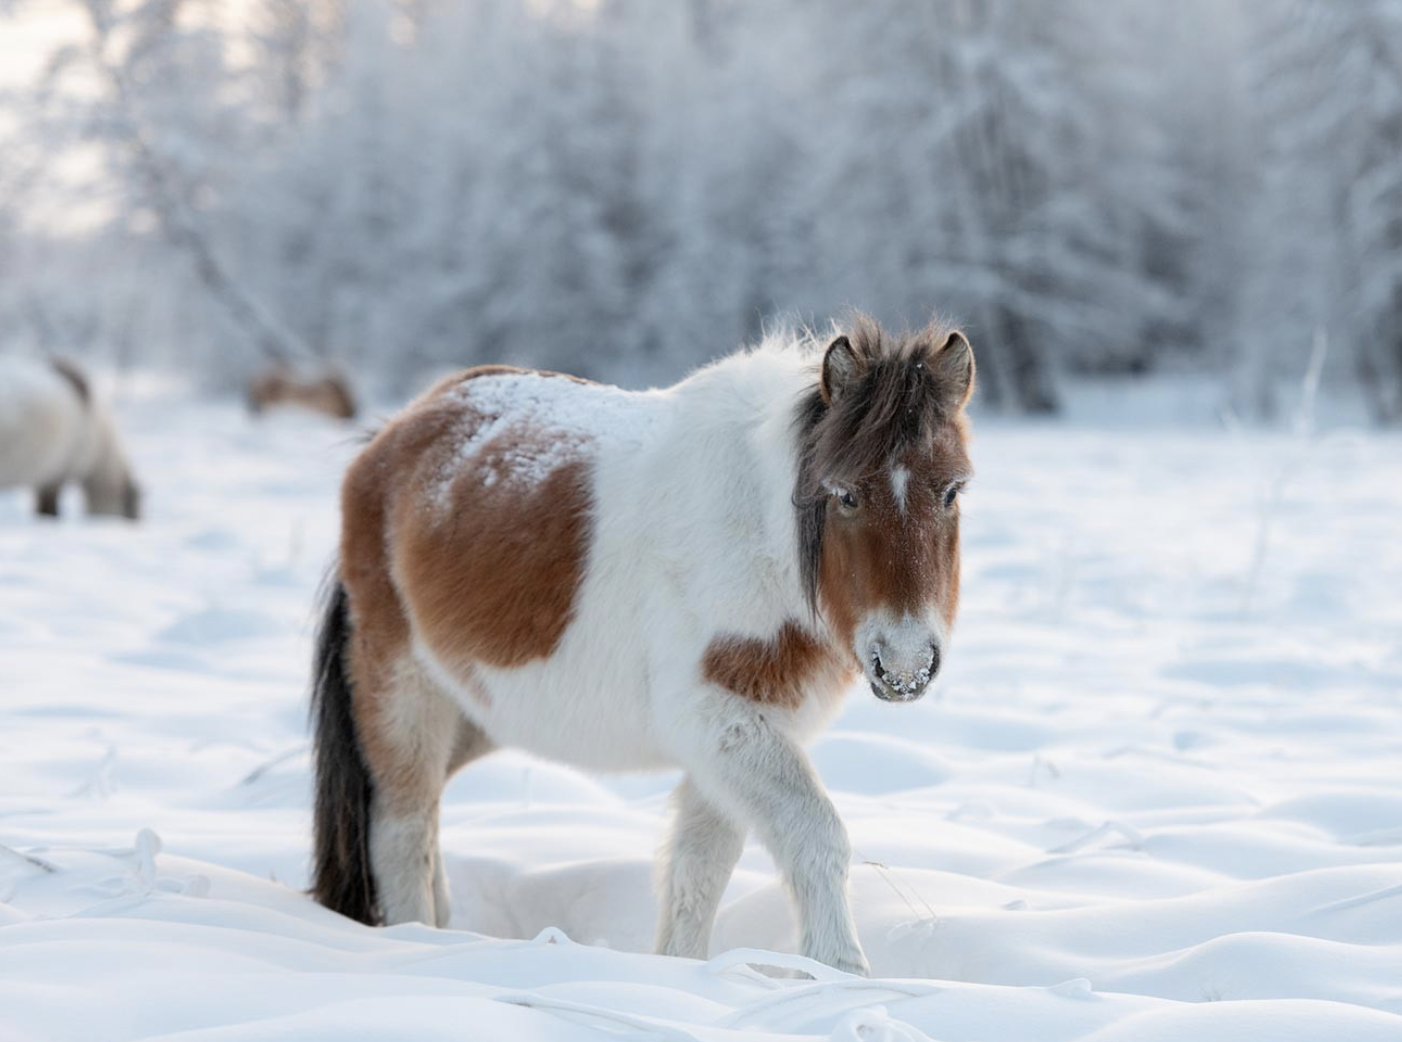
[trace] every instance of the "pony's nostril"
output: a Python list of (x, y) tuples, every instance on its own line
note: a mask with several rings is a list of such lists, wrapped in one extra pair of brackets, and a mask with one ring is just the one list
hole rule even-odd
[(897, 653), (889, 664), (882, 656), (888, 649), (876, 643), (869, 648), (868, 660), (870, 669), (868, 679), (874, 693), (885, 700), (906, 701), (920, 696), (937, 674), (940, 664), (940, 651), (938, 641), (927, 641), (928, 654), (925, 664), (916, 666), (919, 660), (917, 651), (913, 662)]

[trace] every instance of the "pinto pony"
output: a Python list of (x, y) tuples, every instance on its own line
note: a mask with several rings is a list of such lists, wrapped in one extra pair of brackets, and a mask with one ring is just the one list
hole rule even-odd
[(316, 777), (314, 896), (328, 907), (364, 922), (447, 924), (451, 907), (437, 829), (441, 789), (456, 769), (497, 747), (512, 746), (587, 769), (682, 768), (672, 834), (660, 862), (660, 953), (705, 958), (716, 910), (750, 828), (769, 847), (797, 906), (804, 955), (843, 970), (866, 973), (846, 891), (851, 849), (844, 828), (804, 751), (860, 675), (879, 699), (904, 703), (919, 698), (940, 669), (955, 615), (959, 585), (959, 492), (971, 474), (964, 409), (973, 389), (974, 360), (964, 335), (937, 326), (893, 337), (861, 316), (830, 343), (771, 341), (720, 360), (667, 390), (631, 392), (555, 374), (487, 365), (441, 381), (378, 434), (351, 465), (344, 484), (341, 556), (317, 642), (313, 699)]
[(37, 493), (36, 508), (38, 515), (58, 517), (61, 486), (72, 480), (82, 485), (89, 514), (122, 516), (134, 520), (139, 516), (139, 491), (119, 441), (112, 415), (94, 394), (85, 375), (72, 363), (58, 359), (43, 361), (16, 357), (0, 359), (0, 487), (34, 487)]

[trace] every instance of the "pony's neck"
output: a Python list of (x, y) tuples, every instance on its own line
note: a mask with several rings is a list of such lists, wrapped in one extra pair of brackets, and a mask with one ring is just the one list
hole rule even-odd
[(734, 367), (731, 386), (726, 391), (741, 401), (748, 417), (744, 424), (745, 434), (757, 463), (754, 486), (760, 498), (767, 552), (774, 555), (777, 597), (785, 615), (832, 637), (822, 619), (814, 617), (804, 590), (800, 560), (799, 520), (794, 500), (801, 447), (800, 412), (805, 399), (817, 384), (819, 360), (808, 342), (768, 337), (758, 349), (723, 361)]

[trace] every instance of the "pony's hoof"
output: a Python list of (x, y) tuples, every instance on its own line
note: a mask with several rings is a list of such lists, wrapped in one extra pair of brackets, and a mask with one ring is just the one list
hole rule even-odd
[(870, 968), (864, 956), (859, 950), (834, 958), (825, 958), (817, 956), (812, 956), (813, 959), (841, 972), (863, 977), (870, 977)]

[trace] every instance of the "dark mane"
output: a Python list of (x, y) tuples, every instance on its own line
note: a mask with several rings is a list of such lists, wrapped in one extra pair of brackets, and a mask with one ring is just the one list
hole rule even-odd
[(810, 609), (816, 613), (818, 577), (827, 500), (832, 484), (855, 484), (911, 446), (930, 446), (939, 427), (953, 418), (963, 404), (963, 397), (952, 389), (936, 358), (955, 330), (936, 321), (919, 330), (890, 334), (868, 315), (854, 314), (843, 325), (858, 365), (857, 372), (834, 402), (826, 402), (818, 380), (801, 400), (794, 420), (800, 446), (794, 501), (797, 517), (801, 578)]

